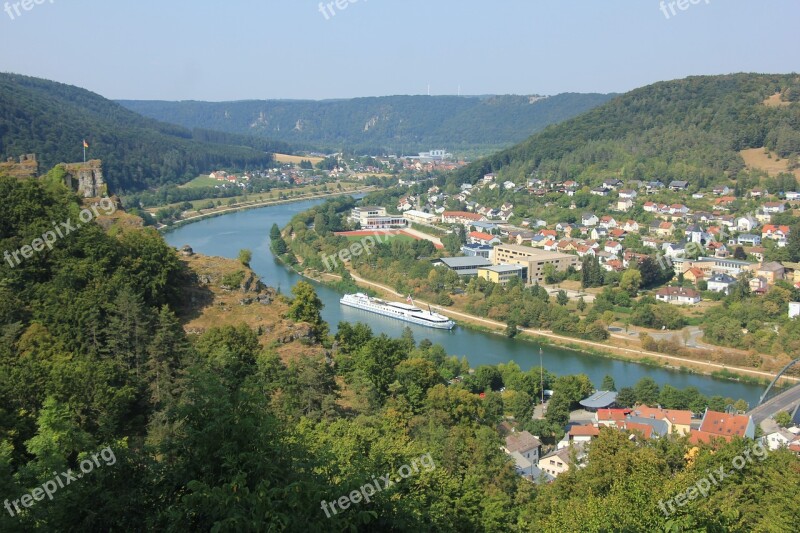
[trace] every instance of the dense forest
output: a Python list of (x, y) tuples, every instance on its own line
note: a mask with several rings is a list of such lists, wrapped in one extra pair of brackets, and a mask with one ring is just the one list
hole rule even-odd
[(168, 183), (182, 183), (219, 168), (255, 169), (267, 167), (273, 160), (267, 152), (286, 151), (287, 145), (249, 136), (217, 132), (201, 129), (191, 130), (140, 116), (117, 104), (89, 91), (64, 84), (19, 75), (0, 73), (0, 157), (12, 157), (35, 152), (43, 169), (64, 162), (82, 161), (82, 142), (85, 138), (89, 145), (88, 157), (103, 160), (105, 178), (114, 193), (139, 190)]
[(190, 128), (198, 127), (241, 134), (249, 133), (284, 141), (298, 147), (309, 146), (327, 150), (363, 152), (378, 155), (391, 153), (413, 155), (421, 151), (442, 148), (461, 153), (468, 151), (505, 148), (550, 125), (571, 118), (608, 101), (614, 95), (566, 93), (544, 99), (525, 96), (460, 97), (454, 96), (399, 96), (318, 101), (248, 101), (213, 103), (209, 102), (119, 101), (123, 106), (143, 115)]
[[(461, 170), (452, 180), (457, 183), (474, 182), (486, 173), (499, 172), (507, 179), (521, 181), (534, 175), (542, 179), (576, 180), (585, 185), (595, 186), (610, 177), (626, 180), (660, 180), (666, 184), (673, 180), (687, 180), (694, 191), (721, 180), (734, 179), (744, 171), (744, 162), (738, 152), (743, 149), (767, 147), (796, 165), (800, 151), (800, 79), (796, 74), (784, 75), (737, 74), (722, 76), (702, 76), (658, 83), (629, 92), (576, 118), (548, 128), (516, 146), (479, 161)], [(779, 92), (784, 105), (766, 106), (765, 100)]]
[[(753, 445), (741, 440), (694, 449), (682, 438), (645, 442), (605, 429), (591, 448), (587, 467), (562, 475), (551, 485), (536, 485), (521, 478), (500, 448), (499, 421), (528, 418), (540, 387), (535, 370), (524, 372), (515, 364), (480, 368), (460, 384), (448, 385), (447, 380), (466, 371), (468, 363), (448, 356), (440, 346), (414, 339), (409, 330), (399, 339), (377, 336), (364, 324), (341, 324), (334, 338), (320, 317), (321, 304), (310, 284), (302, 282), (274, 303), (288, 320), (308, 325), (306, 343), (318, 347), (320, 356), (283, 360), (246, 325), (222, 325), (188, 336), (175, 312), (199, 280), (152, 229), (103, 228), (92, 221), (17, 265), (0, 262), (0, 501), (0, 531), (521, 531), (790, 530), (800, 517), (792, 504), (800, 495), (800, 462), (787, 451), (776, 451), (734, 473), (705, 498), (692, 500), (667, 517), (659, 505), (699, 481), (709, 469), (730, 468), (732, 459)], [(60, 221), (79, 219), (80, 201), (56, 180), (20, 180), (0, 177), (0, 196), (8, 201), (0, 216), (0, 250), (18, 250)], [(572, 404), (594, 386), (583, 376), (551, 376), (546, 381), (562, 399), (550, 418), (557, 424)], [(676, 405), (696, 405), (697, 391), (677, 392), (644, 380), (624, 393), (630, 402), (657, 399)]]

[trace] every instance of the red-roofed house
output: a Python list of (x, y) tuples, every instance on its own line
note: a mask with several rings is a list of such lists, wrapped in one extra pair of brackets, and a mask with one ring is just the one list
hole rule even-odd
[(735, 415), (706, 410), (699, 430), (720, 436), (737, 436), (753, 439), (755, 435), (755, 426), (752, 418), (748, 415)]
[(646, 405), (640, 405), (633, 409), (631, 416), (657, 420), (662, 420), (666, 422), (670, 433), (675, 432), (680, 435), (685, 435), (689, 434), (691, 427), (692, 411), (662, 409), (661, 407), (653, 408)]
[(631, 409), (624, 408), (626, 409), (598, 409), (595, 414), (595, 424), (610, 427), (618, 427), (619, 424), (624, 421), (627, 416), (631, 411)]
[(469, 241), (473, 244), (478, 244), (491, 246), (496, 244), (500, 244), (503, 242), (498, 237), (490, 234), (475, 231), (468, 234)]

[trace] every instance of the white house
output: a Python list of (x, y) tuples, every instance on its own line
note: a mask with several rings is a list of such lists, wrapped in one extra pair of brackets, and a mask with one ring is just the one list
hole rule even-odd
[(701, 300), (699, 292), (692, 289), (680, 287), (665, 287), (656, 292), (656, 298), (657, 300), (677, 305), (697, 305)]
[(586, 226), (595, 226), (598, 224), (599, 220), (597, 216), (591, 213), (587, 213), (582, 216), (582, 224)]
[(736, 279), (727, 274), (721, 273), (714, 275), (708, 279), (708, 290), (714, 292), (720, 292), (728, 294), (730, 287), (736, 283)]
[(800, 316), (800, 302), (790, 302), (789, 304), (789, 308), (788, 315), (790, 319), (795, 317)]
[(773, 451), (783, 447), (787, 447), (792, 443), (796, 441), (800, 442), (800, 439), (792, 433), (784, 429), (778, 429), (778, 430), (765, 436), (764, 440), (769, 450)]

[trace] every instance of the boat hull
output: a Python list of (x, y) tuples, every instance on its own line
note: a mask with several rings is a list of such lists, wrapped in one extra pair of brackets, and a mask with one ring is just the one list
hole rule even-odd
[(389, 308), (389, 309), (384, 308), (379, 304), (371, 302), (366, 302), (356, 299), (348, 298), (349, 295), (344, 297), (340, 300), (340, 304), (353, 308), (410, 323), (435, 329), (451, 330), (455, 327), (455, 323), (451, 320), (447, 320), (443, 322), (436, 322), (419, 318), (401, 310)]

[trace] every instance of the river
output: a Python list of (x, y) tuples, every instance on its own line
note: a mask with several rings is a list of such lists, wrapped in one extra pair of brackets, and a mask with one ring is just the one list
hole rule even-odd
[[(237, 258), (240, 249), (247, 248), (253, 251), (251, 266), (265, 284), (275, 287), (287, 294), (301, 277), (278, 262), (269, 250), (269, 228), (276, 222), (282, 229), (294, 215), (325, 201), (318, 199), (242, 211), (203, 220), (181, 226), (165, 234), (166, 241), (172, 246), (178, 247), (188, 244), (197, 252), (205, 255)], [(396, 338), (408, 324), (417, 341), (427, 338), (444, 346), (449, 354), (461, 357), (466, 355), (472, 367), (514, 361), (524, 370), (539, 365), (539, 345), (528, 341), (513, 340), (497, 335), (460, 328), (447, 332), (409, 324), (340, 305), (341, 294), (323, 285), (314, 283), (319, 296), (324, 304), (323, 317), (335, 332), (337, 324), (342, 321), (367, 323), (376, 334), (385, 333)], [(613, 377), (617, 387), (631, 386), (644, 376), (651, 376), (659, 385), (668, 384), (680, 388), (695, 386), (706, 396), (719, 395), (736, 399), (741, 398), (755, 406), (762, 391), (760, 386), (611, 359), (545, 345), (543, 349), (544, 368), (559, 375), (585, 373), (597, 387), (607, 374)]]

